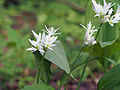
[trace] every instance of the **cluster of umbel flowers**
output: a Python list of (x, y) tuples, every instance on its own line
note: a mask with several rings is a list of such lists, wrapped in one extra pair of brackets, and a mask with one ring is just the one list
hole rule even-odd
[(92, 27), (91, 21), (88, 22), (90, 23), (88, 23), (86, 28), (84, 25), (80, 24), (81, 26), (85, 28), (86, 32), (84, 39), (83, 46), (84, 48), (87, 44), (89, 46), (93, 45), (97, 43), (94, 36), (95, 32), (99, 30), (95, 29), (95, 26)]
[[(119, 4), (116, 12), (114, 15), (113, 12), (114, 11), (112, 7), (112, 6), (116, 4), (114, 3), (115, 4), (110, 3), (106, 4), (108, 3), (104, 0), (103, 0), (104, 4), (103, 6), (99, 3), (97, 4), (95, 0), (92, 0), (93, 7), (93, 11), (94, 10), (96, 14), (95, 17), (98, 16), (100, 19), (102, 24), (103, 23), (107, 23), (107, 22), (112, 26), (114, 26), (115, 23), (119, 23), (120, 19), (120, 8)], [(81, 26), (85, 28), (86, 32), (83, 45), (84, 46), (88, 45), (89, 46), (93, 45), (97, 43), (94, 36), (95, 32), (99, 31), (97, 29), (96, 30), (94, 25), (93, 28), (90, 20), (89, 23), (88, 23), (86, 28), (84, 25), (80, 24)]]
[(51, 48), (57, 45), (55, 43), (58, 37), (59, 36), (55, 36), (62, 33), (55, 33), (57, 32), (59, 28), (55, 29), (53, 27), (47, 28), (46, 24), (45, 26), (46, 30), (43, 30), (43, 33), (41, 33), (37, 34), (33, 29), (32, 32), (36, 40), (33, 40), (29, 39), (29, 41), (32, 45), (33, 47), (27, 49), (25, 50), (30, 50), (34, 52), (38, 50), (42, 55), (49, 49), (50, 50), (54, 50)]
[(116, 12), (115, 13), (114, 15), (113, 12), (114, 11), (112, 7), (112, 6), (116, 4), (114, 3), (115, 4), (110, 3), (106, 4), (108, 3), (104, 0), (103, 3), (104, 1), (104, 5), (102, 5), (99, 3), (97, 4), (95, 0), (92, 0), (93, 7), (93, 11), (94, 10), (96, 14), (95, 17), (98, 16), (102, 22), (102, 23), (106, 23), (107, 22), (112, 26), (114, 26), (115, 23), (119, 23), (120, 19), (120, 8), (119, 4)]

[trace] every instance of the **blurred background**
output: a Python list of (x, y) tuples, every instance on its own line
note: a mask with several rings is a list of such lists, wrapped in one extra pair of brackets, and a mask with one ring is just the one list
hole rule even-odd
[[(9, 90), (14, 90), (22, 88), (26, 85), (29, 85), (34, 83), (35, 76), (36, 72), (35, 62), (34, 61), (34, 57), (32, 53), (25, 50), (25, 49), (30, 47), (31, 46), (28, 40), (30, 38), (34, 38), (31, 32), (32, 29), (36, 31), (37, 32), (41, 32), (42, 29), (45, 29), (44, 25), (46, 25), (49, 27), (54, 26), (52, 27), (56, 28), (60, 27), (59, 32), (61, 32), (61, 35), (59, 35), (59, 38), (63, 44), (69, 61), (69, 64), (71, 64), (76, 56), (79, 50), (83, 40), (85, 31), (80, 25), (81, 24), (86, 25), (85, 14), (85, 13), (88, 3), (89, 0), (0, 0), (0, 90), (8, 89)], [(81, 84), (81, 90), (96, 90), (96, 86), (97, 78), (98, 78), (102, 75), (101, 71), (103, 70), (98, 68), (102, 67), (96, 62), (93, 63), (90, 63), (90, 67), (87, 70), (84, 77), (85, 81)], [(53, 64), (52, 64), (51, 68), (53, 75), (53, 77), (51, 77), (51, 85), (57, 89), (60, 83), (60, 77), (63, 71)], [(77, 87), (77, 83), (73, 80), (71, 80), (68, 86), (68, 90), (73, 90)], [(76, 76), (79, 75), (80, 70), (77, 70), (74, 72)]]

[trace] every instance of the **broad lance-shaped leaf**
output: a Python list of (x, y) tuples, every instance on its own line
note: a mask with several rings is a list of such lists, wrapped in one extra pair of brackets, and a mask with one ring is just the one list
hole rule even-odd
[[(119, 52), (120, 50), (120, 40), (119, 39), (117, 40), (112, 44), (108, 46), (101, 48), (101, 47), (99, 43), (95, 45), (94, 46), (94, 50), (93, 48), (92, 55), (94, 56), (98, 56), (109, 58), (108, 60), (107, 58), (107, 61), (104, 61), (107, 63), (106, 68), (109, 67), (110, 63), (108, 61), (112, 61), (110, 60), (113, 59), (112, 63), (115, 64), (116, 60), (112, 57), (110, 56), (112, 56)], [(88, 47), (84, 50), (88, 52), (89, 52), (90, 48), (91, 47)], [(103, 61), (98, 61), (102, 64), (100, 65), (103, 65)], [(104, 58), (104, 59), (105, 59), (106, 58)], [(114, 61), (114, 62), (113, 63), (113, 61)]]
[(98, 41), (100, 44), (102, 48), (110, 45), (114, 43), (118, 37), (118, 33), (119, 35), (118, 30), (118, 29), (117, 25), (114, 25), (114, 27), (112, 27), (107, 23), (106, 23), (102, 25), (100, 32), (98, 36)]
[(35, 84), (31, 85), (28, 85), (21, 89), (22, 90), (55, 90), (53, 87), (45, 85), (46, 84)]
[[(108, 43), (107, 41), (107, 44), (109, 44), (109, 45), (106, 46), (106, 45), (104, 44), (105, 42), (104, 43), (103, 42), (101, 44), (103, 44), (103, 46), (105, 46), (105, 47), (101, 48), (100, 44), (98, 43), (96, 45), (95, 44), (92, 53), (93, 56), (101, 56), (101, 57), (105, 57), (110, 59), (107, 59), (107, 61), (105, 61), (106, 64), (106, 68), (108, 68), (111, 65), (108, 61), (111, 61), (111, 63), (115, 64), (116, 60), (115, 58), (113, 58), (113, 55), (114, 55), (120, 51), (120, 39), (114, 40), (114, 42), (110, 42)], [(89, 52), (89, 51), (91, 47), (87, 47), (87, 48), (85, 48), (85, 50), (86, 52)], [(99, 60), (99, 62), (101, 63), (101, 65), (105, 65), (103, 64), (104, 62)], [(111, 59), (113, 59), (112, 62)], [(113, 61), (115, 61), (113, 62)], [(110, 43), (110, 44), (109, 43)], [(112, 43), (112, 44), (111, 44)]]
[[(40, 77), (39, 77), (43, 84), (44, 83), (49, 84), (50, 76), (51, 75), (50, 68), (51, 63), (50, 62), (54, 63), (55, 64), (60, 68), (62, 69), (67, 73), (71, 72), (70, 71), (69, 65), (67, 59), (67, 58), (64, 52), (64, 49), (60, 41), (58, 41), (56, 42), (57, 46), (53, 47), (53, 50), (50, 50), (46, 52), (45, 57), (44, 64), (43, 62), (42, 68), (40, 73)], [(42, 56), (39, 51), (37, 51), (33, 53), (35, 57), (35, 60), (37, 68), (38, 68), (40, 61), (41, 63)], [(47, 82), (44, 81), (46, 81), (45, 77), (46, 79), (47, 77)]]
[(59, 41), (56, 42), (57, 45), (54, 47), (53, 46), (53, 50), (50, 50), (46, 52), (45, 57), (46, 59), (55, 64), (60, 68), (62, 69), (67, 73), (71, 72), (70, 71), (69, 65), (67, 59), (66, 55), (65, 54), (64, 49), (61, 42)]
[[(120, 87), (116, 87), (117, 86), (116, 85), (120, 86), (120, 64), (117, 65), (112, 68), (112, 69), (105, 73), (103, 77), (102, 77), (98, 83), (97, 87), (98, 85), (98, 89), (96, 90), (120, 90)], [(114, 89), (115, 87), (118, 89)]]
[(99, 41), (100, 46), (103, 48), (114, 43), (116, 40), (116, 39), (111, 41), (105, 42), (103, 42)]
[[(50, 70), (51, 62), (45, 59), (44, 60), (44, 61), (41, 67), (39, 78), (40, 79), (40, 83), (49, 84), (50, 83), (49, 80), (50, 82), (51, 71)], [(38, 68), (41, 62), (42, 58), (42, 56), (39, 51), (35, 51), (37, 52), (33, 52), (35, 59), (36, 67)]]
[[(114, 43), (108, 46), (106, 46), (102, 48), (101, 47), (99, 43), (98, 42), (95, 46), (94, 44), (94, 48), (92, 54), (94, 56), (98, 56), (109, 57), (113, 55), (119, 51), (120, 49), (120, 39), (117, 39)], [(85, 52), (89, 52), (89, 51), (91, 47), (88, 47), (84, 49)], [(103, 44), (103, 43), (102, 42), (102, 44)]]

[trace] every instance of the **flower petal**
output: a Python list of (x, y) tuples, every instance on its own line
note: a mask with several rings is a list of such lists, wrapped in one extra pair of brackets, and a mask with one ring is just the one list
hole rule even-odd
[(34, 51), (38, 50), (37, 49), (33, 47), (31, 48), (25, 49), (27, 50)]
[(38, 36), (34, 30), (32, 30), (32, 32), (35, 38), (39, 37)]
[(36, 47), (36, 41), (29, 39), (29, 41), (32, 45)]
[(83, 28), (87, 30), (87, 29), (84, 25), (80, 24)]

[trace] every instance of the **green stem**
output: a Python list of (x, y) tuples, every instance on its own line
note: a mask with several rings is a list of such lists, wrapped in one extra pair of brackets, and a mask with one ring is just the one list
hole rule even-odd
[[(87, 59), (86, 60), (87, 62), (86, 63), (83, 68), (82, 74), (79, 81), (77, 88), (77, 90), (79, 90), (80, 85), (82, 81), (86, 68), (89, 62), (90, 58), (91, 55), (93, 50), (93, 45), (90, 50), (90, 53)], [(95, 40), (96, 40), (98, 36), (101, 29), (102, 24), (101, 22), (100, 27), (95, 38)], [(89, 61), (87, 61), (87, 60), (88, 60)]]
[[(79, 52), (73, 64), (74, 65), (77, 61), (82, 51), (85, 47), (83, 45)], [(69, 80), (70, 75), (74, 69), (71, 69), (70, 73), (69, 74), (68, 78)], [(67, 82), (68, 83), (68, 79)]]
[[(75, 62), (74, 60), (73, 65), (76, 63), (84, 47), (82, 47), (79, 52), (76, 58), (75, 57)], [(68, 75), (68, 77), (66, 77), (65, 82), (66, 80), (65, 89), (66, 90), (67, 85), (68, 81), (67, 79), (69, 79), (70, 75), (74, 69), (71, 69)], [(60, 90), (60, 89), (62, 85), (61, 85), (59, 89)]]
[(39, 83), (39, 79), (41, 67), (44, 61), (45, 52), (42, 57), (42, 59), (39, 65), (38, 70), (36, 83), (37, 85)]
[(67, 82), (65, 85), (65, 89), (64, 90), (68, 89), (67, 88)]
[[(73, 65), (76, 63), (82, 51), (85, 47), (83, 45), (79, 52), (74, 62), (73, 61)], [(72, 73), (73, 69), (72, 68), (69, 74), (70, 75)]]
[[(77, 90), (79, 90), (80, 85), (82, 81), (86, 68), (89, 62), (89, 59), (91, 55), (91, 53), (93, 49), (93, 47), (91, 48), (90, 53), (86, 61), (87, 61), (83, 68), (82, 74), (80, 78), (80, 79), (77, 87)], [(88, 61), (87, 61), (88, 60)]]
[(96, 41), (97, 39), (97, 38), (101, 29), (102, 24), (101, 22), (100, 27), (95, 38)]
[(104, 59), (103, 63), (104, 69), (104, 74), (106, 71), (106, 61)]
[(82, 74), (77, 87), (77, 90), (79, 90), (80, 85), (82, 81), (82, 79), (84, 75), (84, 73), (86, 69), (87, 64), (86, 63), (83, 69)]

